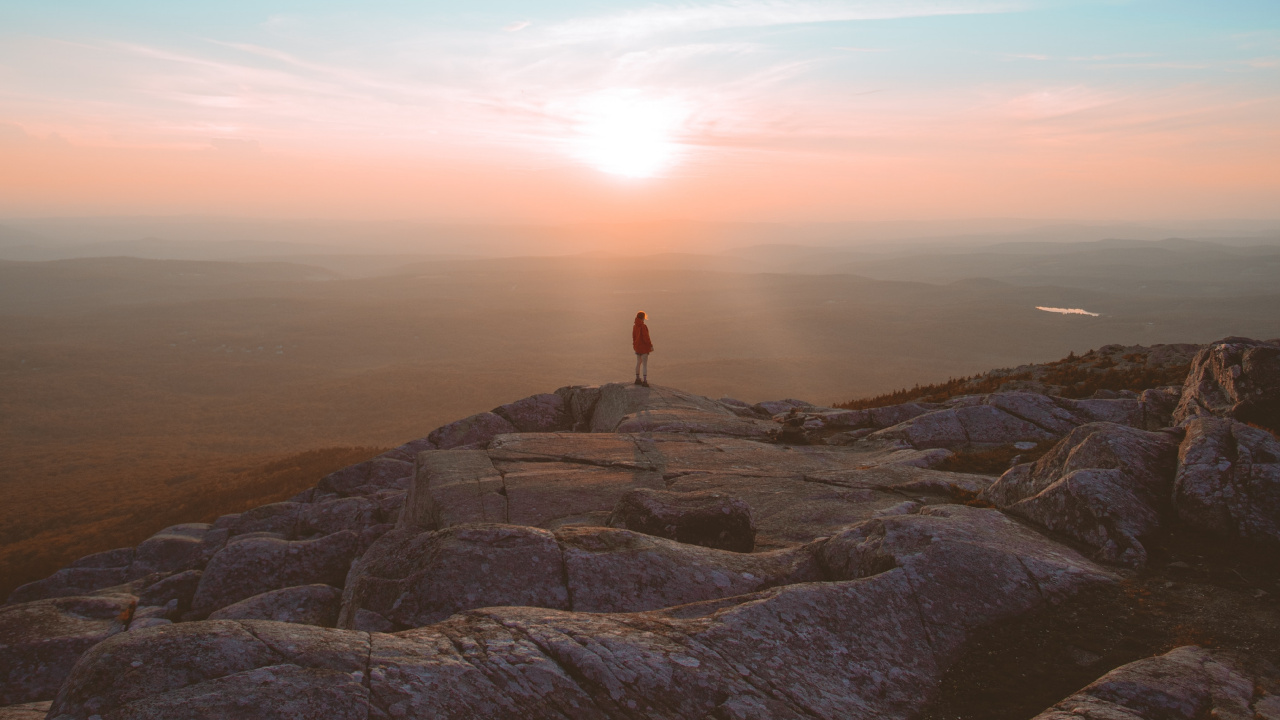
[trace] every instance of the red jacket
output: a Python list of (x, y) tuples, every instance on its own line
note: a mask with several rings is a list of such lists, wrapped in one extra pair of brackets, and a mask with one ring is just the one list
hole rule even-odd
[(647, 354), (653, 351), (653, 345), (650, 338), (648, 329), (643, 320), (636, 319), (633, 329), (633, 347), (636, 354)]

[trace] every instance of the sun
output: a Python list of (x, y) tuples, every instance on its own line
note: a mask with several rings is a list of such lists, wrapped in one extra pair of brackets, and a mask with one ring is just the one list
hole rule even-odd
[(590, 96), (582, 101), (575, 145), (576, 154), (587, 163), (606, 173), (629, 178), (643, 178), (657, 176), (672, 166), (682, 154), (682, 148), (675, 138), (688, 113), (682, 104), (676, 100), (648, 98), (636, 91), (609, 91)]

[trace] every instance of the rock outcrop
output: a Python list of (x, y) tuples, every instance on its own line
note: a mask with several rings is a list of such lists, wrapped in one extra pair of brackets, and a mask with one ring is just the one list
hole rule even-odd
[(1258, 542), (1280, 549), (1280, 440), (1270, 433), (1229, 419), (1199, 417), (1186, 422), (1186, 436), (1179, 450), (1179, 466), (1174, 483), (1173, 500), (1179, 518), (1188, 525), (1229, 538)]
[(1144, 426), (1144, 409), (1139, 400), (1126, 398), (1074, 400), (1024, 392), (1010, 392), (955, 398), (934, 409), (869, 435), (868, 440), (895, 440), (918, 449), (980, 447), (1053, 440), (1082, 425), (1102, 421), (1134, 426)]
[(1231, 336), (1201, 350), (1194, 359), (1183, 389), (1182, 397), (1173, 414), (1173, 421), (1180, 424), (1192, 418), (1207, 416), (1231, 418), (1246, 423), (1253, 423), (1280, 432), (1280, 345)]
[(360, 610), (379, 614), (399, 630), (429, 625), (461, 611), (488, 606), (520, 605), (589, 612), (622, 612), (645, 611), (745, 594), (773, 586), (818, 580), (821, 576), (810, 551), (800, 549), (748, 554), (707, 549), (618, 529), (570, 526), (553, 532), (518, 525), (463, 525), (440, 531), (395, 531), (380, 539), (353, 568), (346, 584), (340, 627), (354, 628)]
[(209, 620), (256, 619), (329, 627), (333, 627), (337, 620), (341, 604), (342, 592), (333, 586), (320, 584), (313, 584), (290, 587), (263, 593), (232, 604), (215, 611), (209, 615)]
[(955, 507), (871, 521), (825, 543), (821, 554), (830, 580), (788, 585), (724, 601), (687, 605), (646, 613), (591, 613), (527, 607), (497, 607), (457, 614), (441, 622), (391, 635), (252, 621), (210, 621), (155, 628), (106, 641), (86, 653), (51, 708), (51, 717), (155, 717), (180, 707), (185, 718), (225, 717), (237, 708), (268, 707), (285, 717), (490, 717), (519, 714), (527, 718), (573, 717), (910, 717), (920, 709), (970, 633), (1111, 576), (1084, 559), (989, 510)]
[(1111, 423), (1093, 423), (1073, 430), (1038, 461), (1013, 467), (979, 495), (980, 499), (1041, 526), (1062, 533), (1096, 549), (1100, 559), (1138, 567), (1146, 562), (1147, 553), (1142, 541), (1161, 528), (1161, 517), (1166, 511), (1178, 450), (1178, 439), (1175, 434), (1144, 431)]
[[(627, 384), (561, 388), (473, 415), (363, 463), (330, 474), (296, 497), (204, 523), (169, 527), (137, 546), (95, 554), (15, 591), (0, 613), (1, 716), (35, 712), (21, 703), (51, 701), (51, 718), (271, 717), (294, 718), (496, 717), (905, 718), (919, 716), (967, 645), (986, 629), (1119, 578), (1096, 561), (1138, 567), (1154, 534), (1190, 527), (1269, 546), (1280, 538), (1280, 442), (1232, 417), (1269, 391), (1270, 345), (1232, 340), (1200, 359), (1186, 386), (1068, 399), (1020, 389), (860, 410), (826, 409), (795, 399), (755, 405)], [(1245, 666), (1220, 653), (1186, 648), (1115, 671), (1048, 712), (1143, 717), (1151, 697), (1195, 696), (1195, 713), (1237, 711), (1226, 690)], [(958, 453), (1003, 452), (1018, 443), (1053, 448), (1041, 458), (995, 477), (933, 469)], [(780, 418), (790, 415), (813, 444), (795, 447), (773, 442)], [(1244, 707), (1264, 718), (1274, 702), (1254, 697)], [(1058, 541), (1063, 537), (1092, 549), (1092, 561)]]
[(412, 475), (413, 461), (419, 451), (436, 448), (435, 443), (426, 438), (404, 445), (381, 456), (334, 472), (322, 479), (315, 489), (306, 491), (292, 500), (308, 503), (330, 497), (369, 496), (388, 489), (403, 490), (408, 478)]
[[(398, 524), (402, 528), (440, 529), (467, 523), (507, 523), (552, 529), (567, 524), (603, 525), (624, 493), (638, 489), (679, 492), (713, 491), (737, 498), (749, 506), (756, 526), (756, 548), (771, 549), (802, 543), (873, 515), (875, 511), (903, 502), (901, 485), (930, 479), (935, 489), (973, 481), (973, 477), (909, 466), (896, 449), (818, 446), (792, 449), (747, 438), (699, 433), (598, 433), (582, 434), (507, 434), (494, 439), (487, 448), (420, 453), (418, 471)], [(945, 494), (946, 490), (930, 489), (919, 494)]]
[(210, 560), (198, 584), (191, 606), (196, 617), (203, 617), (213, 611), (272, 590), (308, 584), (329, 584), (340, 587), (356, 553), (358, 537), (349, 530), (312, 540), (304, 541), (290, 541), (269, 537), (251, 537), (232, 541)]
[(113, 634), (123, 631), (130, 621), (137, 598), (127, 595), (106, 595), (93, 597), (64, 597), (0, 606), (0, 678), (4, 683), (0, 690), (0, 705), (10, 705), (52, 698), (81, 654)]
[(1101, 678), (1037, 716), (1034, 720), (1143, 720), (1155, 718), (1163, 720), (1197, 720), (1201, 718), (1214, 718), (1248, 720), (1280, 718), (1280, 696), (1267, 692), (1257, 673), (1250, 669), (1248, 661), (1236, 653), (1210, 650), (1194, 646), (1183, 646), (1162, 655), (1133, 662), (1110, 671)]
[(517, 432), (551, 432), (572, 430), (573, 422), (570, 409), (561, 395), (553, 393), (543, 393), (495, 408), (492, 412), (509, 422)]

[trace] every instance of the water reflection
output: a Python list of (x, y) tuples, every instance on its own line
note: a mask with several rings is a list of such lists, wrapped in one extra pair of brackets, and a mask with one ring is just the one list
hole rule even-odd
[(1036, 306), (1036, 309), (1044, 311), (1070, 315), (1071, 314), (1084, 315), (1094, 317), (1100, 316), (1099, 313), (1090, 312), (1079, 308), (1061, 308)]

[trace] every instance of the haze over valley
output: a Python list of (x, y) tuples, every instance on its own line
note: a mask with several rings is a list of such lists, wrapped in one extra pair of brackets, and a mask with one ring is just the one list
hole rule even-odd
[[(212, 261), (106, 257), (0, 262), (0, 392), (4, 401), (1, 480), (11, 500), (0, 523), (9, 582), (103, 542), (119, 544), (173, 518), (153, 509), (205, 496), (257, 466), (313, 450), (391, 447), (457, 418), (563, 385), (626, 381), (631, 373), (630, 317), (647, 310), (656, 346), (650, 368), (654, 381), (713, 397), (728, 395), (750, 402), (791, 396), (826, 404), (1025, 363), (1047, 361), (1107, 344), (1201, 343), (1229, 335), (1280, 337), (1280, 246), (1273, 235), (1226, 239), (1104, 240), (1077, 243), (953, 238), (939, 250), (940, 239), (875, 246), (754, 245), (698, 254), (513, 256), (460, 259), (428, 255), (316, 253), (314, 247), (281, 243), (275, 260)], [(242, 252), (241, 247), (186, 240), (185, 251), (213, 255)], [(63, 536), (63, 528), (88, 525), (94, 538)], [(1096, 315), (1044, 312), (1043, 307), (1082, 310)]]

